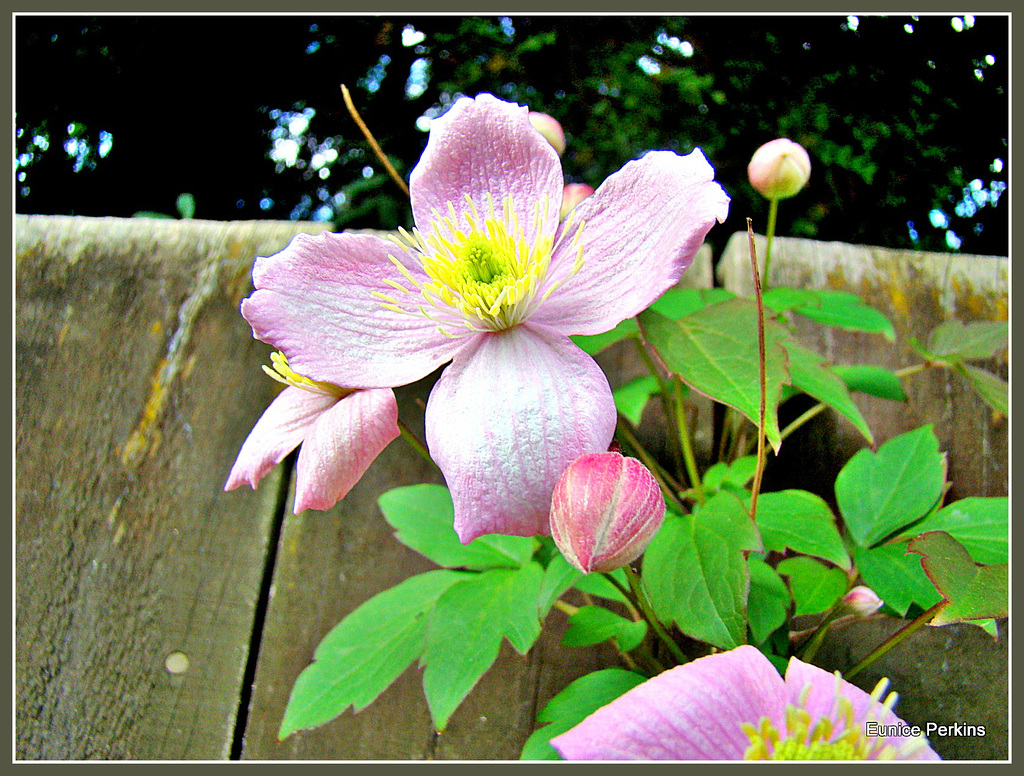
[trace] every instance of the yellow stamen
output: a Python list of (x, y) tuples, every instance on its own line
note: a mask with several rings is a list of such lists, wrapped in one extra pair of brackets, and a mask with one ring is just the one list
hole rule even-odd
[[(576, 249), (576, 259), (560, 278), (549, 278), (550, 260), (556, 246), (553, 235), (543, 233), (549, 203), (536, 202), (534, 210), (535, 234), (526, 236), (510, 197), (505, 199), (499, 215), (491, 196), (486, 195), (486, 214), (482, 215), (475, 202), (467, 195), (465, 207), (460, 214), (452, 201), (447, 203), (447, 216), (435, 211), (427, 236), (414, 227), (411, 233), (399, 228), (400, 237), (390, 237), (405, 257), (389, 256), (408, 286), (393, 280), (387, 281), (390, 286), (412, 298), (402, 299), (375, 292), (386, 309), (421, 315), (433, 321), (445, 336), (459, 337), (481, 331), (498, 331), (510, 328), (527, 319), (539, 303), (579, 271), (583, 263), (583, 250), (579, 244), (584, 225), (580, 223), (573, 231), (565, 224), (558, 243), (569, 240), (568, 250)], [(413, 275), (405, 261), (419, 264), (427, 279)]]
[(263, 365), (262, 370), (273, 379), (285, 385), (302, 389), (309, 392), (336, 396), (340, 398), (352, 393), (351, 389), (342, 388), (333, 384), (326, 382), (315, 381), (292, 370), (288, 365), (287, 359), (282, 352), (272, 352), (271, 359), (273, 368)]

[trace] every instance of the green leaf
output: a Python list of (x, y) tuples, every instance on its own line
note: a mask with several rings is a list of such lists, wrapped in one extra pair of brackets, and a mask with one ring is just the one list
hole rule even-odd
[(754, 643), (763, 644), (771, 634), (786, 622), (791, 598), (790, 592), (785, 583), (775, 570), (754, 553), (748, 557), (748, 565), (750, 576), (750, 590), (748, 598), (747, 611), (749, 624)]
[(677, 320), (703, 308), (735, 298), (735, 294), (723, 288), (700, 289), (692, 288), (671, 288), (650, 306), (653, 311), (673, 320)]
[(584, 574), (567, 562), (560, 553), (552, 557), (545, 571), (538, 602), (538, 615), (541, 620), (545, 618), (556, 600), (567, 590), (575, 585)]
[[(627, 603), (627, 599), (614, 584), (609, 581), (603, 573), (592, 573), (580, 577), (573, 586), (582, 592), (607, 599)], [(617, 569), (610, 573), (624, 588), (628, 588), (628, 582), (622, 569)]]
[(794, 616), (814, 614), (828, 610), (841, 597), (847, 592), (847, 575), (840, 569), (828, 567), (810, 557), (799, 556), (785, 559), (778, 564), (776, 570), (780, 575), (789, 577), (789, 584), (795, 603)]
[(644, 375), (628, 382), (613, 391), (612, 396), (617, 410), (634, 425), (640, 425), (643, 411), (650, 398), (660, 393), (660, 383), (655, 375)]
[(391, 489), (380, 496), (378, 502), (386, 520), (396, 531), (396, 539), (443, 567), (482, 569), (497, 567), (521, 567), (529, 562), (534, 550), (534, 540), (530, 537), (484, 535), (467, 544), (462, 544), (454, 530), (454, 513), (449, 490), (443, 486), (429, 483)]
[(762, 298), (764, 306), (776, 312), (783, 312), (801, 306), (808, 305), (819, 306), (820, 302), (814, 291), (809, 289), (800, 289), (779, 286), (771, 288), (763, 294)]
[(855, 294), (830, 290), (815, 290), (811, 292), (816, 298), (816, 303), (793, 306), (793, 311), (819, 323), (847, 330), (881, 334), (890, 342), (895, 341), (895, 332), (891, 323), (886, 316), (877, 310), (867, 305)]
[(873, 436), (861, 412), (850, 396), (849, 391), (841, 378), (830, 370), (822, 366), (822, 358), (796, 342), (790, 341), (783, 343), (790, 357), (789, 367), (793, 386), (834, 409), (848, 419), (870, 444), (874, 442)]
[(846, 384), (849, 390), (863, 393), (880, 398), (904, 402), (909, 401), (903, 389), (901, 381), (897, 375), (887, 369), (869, 365), (836, 365), (831, 368)]
[(941, 324), (932, 331), (929, 337), (927, 352), (937, 360), (977, 360), (991, 358), (1008, 345), (1008, 323), (987, 321), (964, 324), (954, 319)]
[(281, 740), (298, 730), (311, 728), (324, 724), (351, 707), (357, 712), (368, 705), (394, 681), (423, 652), (429, 612), (448, 589), (471, 575), (461, 572), (437, 570), (412, 577), (370, 599), (347, 616), (327, 634), (316, 650), (313, 663), (301, 672), (291, 692), (278, 735)]
[(756, 472), (757, 462), (757, 457), (752, 455), (739, 458), (731, 463), (717, 462), (706, 471), (703, 478), (703, 485), (706, 491), (718, 490), (726, 486), (733, 486), (737, 488), (743, 488), (753, 477)]
[(640, 674), (620, 668), (609, 668), (593, 672), (576, 680), (551, 699), (538, 715), (538, 722), (549, 723), (534, 732), (528, 739), (520, 756), (520, 760), (561, 760), (560, 754), (548, 743), (551, 739), (573, 728), (591, 714), (637, 686), (645, 682), (647, 678)]
[(946, 603), (931, 622), (937, 626), (959, 621), (1008, 616), (1008, 564), (981, 566), (976, 565), (965, 548), (945, 531), (930, 531), (910, 540), (907, 551), (921, 555), (921, 566)]
[(439, 599), (431, 614), (426, 634), (426, 644), (420, 663), (424, 666), (423, 686), (435, 728), (439, 733), (444, 730), (451, 715), (495, 660), (504, 635), (520, 654), (525, 654), (540, 634), (537, 607), (545, 571), (535, 562), (518, 569), (490, 569), (451, 586)]
[(562, 640), (563, 645), (576, 647), (589, 646), (613, 638), (621, 651), (630, 651), (640, 644), (647, 632), (647, 623), (643, 621), (631, 621), (603, 607), (595, 606), (582, 606), (569, 619), (569, 626)]
[(700, 510), (685, 516), (667, 516), (663, 526), (645, 551), (642, 583), (658, 618), (665, 622), (675, 622), (684, 634), (722, 648), (730, 649), (746, 642), (746, 605), (749, 592), (749, 575), (746, 553), (763, 549), (757, 529), (738, 498), (731, 493), (723, 492), (712, 496)]
[(946, 456), (938, 452), (938, 443), (931, 426), (925, 426), (887, 441), (874, 453), (868, 449), (859, 450), (841, 470), (835, 481), (835, 490), (838, 506), (853, 539), (861, 546), (870, 546), (903, 527), (923, 517), (936, 503), (943, 492), (946, 470)]
[(973, 559), (979, 563), (994, 564), (1008, 563), (1008, 552), (1009, 505), (1007, 497), (969, 497), (954, 502), (944, 507), (914, 526), (914, 531), (920, 533), (939, 530), (947, 532), (967, 549)]
[(906, 554), (906, 542), (897, 542), (868, 549), (854, 546), (853, 551), (855, 563), (865, 584), (869, 587), (892, 609), (900, 616), (905, 616), (911, 604), (916, 604), (925, 610), (939, 601), (941, 597), (922, 569), (918, 558)]
[[(657, 352), (666, 367), (694, 389), (741, 412), (756, 425), (759, 421), (760, 395), (760, 379), (756, 305), (751, 300), (736, 298), (695, 312), (675, 322), (651, 310), (645, 311), (638, 317), (643, 337)], [(787, 330), (776, 321), (765, 319), (766, 378), (766, 404), (765, 433), (773, 448), (778, 449), (780, 442), (777, 411), (783, 384), (789, 381), (786, 352), (780, 343), (789, 336)]]
[(953, 366), (955, 371), (963, 376), (980, 396), (992, 409), (1005, 415), (1009, 415), (1008, 398), (1008, 384), (997, 375), (987, 371), (967, 364), (958, 363)]
[(569, 338), (585, 352), (593, 356), (615, 343), (637, 335), (639, 331), (635, 318), (630, 318), (621, 322), (610, 331), (595, 335), (575, 335)]
[(758, 500), (756, 519), (766, 549), (783, 552), (789, 549), (805, 555), (810, 555), (827, 560), (844, 569), (850, 569), (852, 564), (837, 527), (835, 517), (826, 502), (814, 494), (801, 490), (785, 490), (761, 494)]

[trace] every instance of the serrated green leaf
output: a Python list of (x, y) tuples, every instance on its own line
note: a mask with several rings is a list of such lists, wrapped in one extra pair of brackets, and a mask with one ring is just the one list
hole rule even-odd
[(923, 517), (936, 503), (943, 492), (946, 470), (946, 458), (938, 450), (938, 443), (931, 426), (925, 426), (889, 440), (874, 453), (868, 449), (859, 450), (841, 470), (835, 481), (836, 500), (848, 530), (856, 543), (865, 547), (872, 545), (901, 528)]
[(745, 553), (763, 549), (757, 530), (739, 498), (730, 493), (722, 492), (711, 497), (699, 511), (681, 517), (669, 516), (645, 552), (642, 582), (652, 606), (662, 622), (675, 622), (684, 634), (729, 650), (746, 642), (746, 605), (749, 592), (749, 573)]
[(937, 626), (959, 621), (1008, 616), (1008, 564), (977, 566), (965, 548), (945, 531), (931, 531), (913, 538), (908, 545), (908, 552), (920, 555), (922, 568), (946, 602), (931, 623)]
[(756, 555), (752, 554), (748, 558), (748, 565), (750, 576), (750, 586), (747, 609), (748, 620), (754, 643), (763, 644), (773, 632), (786, 622), (791, 599), (790, 592), (785, 583), (775, 570)]
[[(697, 311), (675, 322), (651, 310), (643, 312), (638, 318), (644, 340), (655, 349), (666, 367), (694, 389), (741, 412), (756, 425), (760, 420), (760, 376), (756, 305), (751, 300), (736, 298)], [(773, 448), (778, 449), (780, 442), (777, 411), (783, 384), (789, 381), (786, 352), (780, 343), (789, 336), (787, 330), (776, 321), (765, 319), (766, 397), (765, 433)]]
[(919, 533), (940, 530), (948, 533), (965, 547), (976, 562), (993, 565), (1008, 563), (1009, 553), (1008, 535), (1009, 521), (1008, 497), (969, 497), (954, 502), (940, 509), (914, 526), (913, 530)]
[(595, 335), (574, 335), (569, 338), (585, 352), (593, 356), (615, 343), (638, 335), (639, 331), (635, 318), (630, 318), (621, 322), (609, 331)]
[(703, 480), (703, 485), (706, 491), (718, 490), (728, 485), (743, 488), (752, 478), (756, 472), (757, 462), (757, 456), (743, 456), (730, 463), (718, 462), (711, 466), (705, 473)]
[(851, 392), (856, 391), (880, 398), (904, 402), (909, 401), (903, 389), (901, 381), (897, 375), (889, 370), (871, 365), (836, 365), (831, 368), (845, 383)]
[(562, 640), (562, 645), (576, 647), (590, 646), (614, 638), (620, 650), (630, 651), (640, 644), (647, 632), (647, 624), (643, 621), (631, 621), (603, 607), (595, 606), (582, 606), (569, 619), (569, 626)]
[(974, 625), (980, 628), (990, 635), (994, 639), (998, 639), (998, 628), (995, 620), (990, 618), (984, 618), (986, 619), (974, 620), (965, 620), (968, 624)]
[(837, 527), (835, 517), (826, 502), (814, 494), (800, 490), (786, 490), (761, 494), (758, 501), (756, 519), (766, 549), (784, 552), (788, 549), (827, 560), (845, 569), (850, 569), (852, 564)]
[(847, 330), (881, 334), (890, 342), (895, 341), (895, 332), (891, 323), (885, 315), (864, 303), (856, 294), (830, 290), (814, 290), (810, 292), (816, 297), (817, 304), (808, 304), (793, 306), (793, 311), (819, 323)]
[(380, 496), (377, 501), (385, 518), (396, 531), (396, 539), (441, 566), (453, 568), (484, 569), (498, 567), (520, 567), (529, 562), (534, 550), (534, 539), (527, 537), (484, 535), (467, 544), (462, 544), (454, 530), (454, 513), (449, 490), (443, 486), (429, 483), (391, 489)]
[(520, 760), (561, 760), (560, 754), (548, 743), (551, 739), (573, 728), (591, 714), (646, 681), (647, 677), (624, 669), (608, 668), (588, 674), (574, 681), (550, 700), (538, 715), (538, 722), (549, 723), (534, 732), (527, 741), (520, 756)]
[(984, 321), (965, 324), (955, 319), (946, 322), (933, 329), (928, 340), (927, 351), (937, 360), (977, 360), (991, 358), (1008, 345), (1008, 323), (1004, 322)]
[(900, 616), (905, 616), (911, 604), (916, 604), (925, 610), (937, 603), (941, 597), (922, 569), (918, 558), (906, 554), (906, 542), (897, 542), (868, 549), (853, 546), (854, 561), (865, 585), (869, 587), (892, 609)]
[(963, 363), (958, 363), (953, 366), (955, 371), (963, 376), (979, 395), (992, 409), (1005, 415), (1009, 415), (1008, 398), (1008, 384), (1000, 377), (986, 370)]
[(723, 302), (736, 297), (733, 293), (723, 288), (700, 289), (692, 288), (671, 288), (649, 307), (657, 313), (673, 320), (677, 320), (702, 308)]
[(847, 575), (840, 569), (828, 567), (810, 557), (799, 556), (785, 559), (779, 563), (776, 569), (778, 574), (789, 577), (789, 585), (795, 604), (794, 616), (798, 616), (823, 612), (832, 607), (847, 591)]
[(628, 382), (613, 391), (612, 396), (617, 410), (634, 425), (640, 425), (643, 411), (651, 397), (657, 395), (660, 391), (660, 383), (655, 375), (644, 375)]
[(439, 599), (430, 616), (426, 634), (426, 644), (420, 663), (424, 667), (423, 686), (435, 728), (439, 733), (444, 730), (451, 715), (497, 658), (503, 635), (520, 654), (524, 654), (540, 634), (537, 606), (545, 571), (535, 562), (518, 569), (490, 569), (451, 586)]
[(545, 618), (556, 600), (567, 590), (574, 586), (584, 574), (567, 562), (560, 553), (552, 557), (545, 571), (538, 602), (538, 615), (541, 620)]
[(823, 366), (821, 357), (796, 342), (788, 341), (783, 344), (789, 355), (789, 368), (793, 386), (832, 408), (847, 418), (869, 443), (874, 443), (873, 435), (858, 407), (853, 401), (845, 384), (839, 376)]
[(292, 690), (278, 736), (282, 739), (298, 730), (316, 727), (329, 721), (351, 707), (357, 712), (368, 705), (394, 681), (424, 650), (428, 615), (439, 598), (453, 585), (469, 577), (469, 573), (437, 570), (415, 576), (371, 598), (351, 613), (329, 632), (317, 648), (313, 663), (300, 674)]

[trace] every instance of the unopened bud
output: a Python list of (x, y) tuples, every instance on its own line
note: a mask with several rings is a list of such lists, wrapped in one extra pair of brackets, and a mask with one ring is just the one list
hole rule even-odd
[(552, 537), (568, 562), (585, 573), (610, 571), (622, 567), (639, 557), (664, 521), (666, 506), (657, 482), (651, 472), (636, 459), (625, 457), (616, 452), (582, 455), (564, 471), (554, 490), (550, 518)]
[(564, 186), (562, 203), (561, 205), (560, 218), (564, 219), (574, 207), (594, 193), (595, 190), (589, 185), (580, 183), (571, 183)]
[(808, 153), (802, 146), (788, 139), (780, 138), (764, 144), (755, 152), (748, 165), (748, 177), (752, 186), (767, 199), (784, 199), (794, 196), (806, 185), (810, 177), (811, 165)]
[(884, 603), (873, 590), (865, 586), (856, 586), (847, 593), (842, 602), (844, 609), (848, 612), (861, 617), (866, 617), (878, 611)]
[(531, 123), (548, 141), (555, 149), (560, 156), (565, 150), (566, 146), (566, 139), (562, 128), (559, 122), (551, 116), (539, 112), (531, 111), (528, 116)]

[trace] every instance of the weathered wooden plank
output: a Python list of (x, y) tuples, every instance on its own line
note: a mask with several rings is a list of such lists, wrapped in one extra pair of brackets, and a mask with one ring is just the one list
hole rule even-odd
[(221, 223), (19, 216), (17, 220), (16, 483), (16, 754), (23, 759), (135, 758), (223, 758), (229, 754), (278, 487), (272, 480), (259, 491), (224, 494), (220, 491), (237, 449), (270, 398), (271, 387), (258, 370), (268, 349), (255, 341), (237, 311), (254, 255), (278, 251), (297, 231), (320, 231), (322, 225), (260, 222)]
[[(838, 364), (868, 363), (896, 370), (922, 361), (909, 344), (911, 336), (924, 343), (931, 329), (953, 317), (963, 322), (1008, 319), (1008, 259), (1002, 257), (925, 253), (788, 238), (774, 239), (770, 285), (850, 291), (890, 317), (897, 335), (893, 345), (879, 336), (827, 328), (793, 315), (798, 340)], [(942, 450), (948, 451), (950, 490), (947, 499), (1008, 494), (1008, 419), (991, 411), (959, 376), (942, 369), (932, 369), (903, 381), (910, 401), (905, 405), (859, 394), (853, 395), (878, 443), (926, 424), (933, 424)], [(766, 488), (803, 487), (817, 492), (822, 482), (830, 485), (846, 460), (867, 443), (847, 421), (826, 414), (794, 435), (784, 444), (779, 461), (770, 458), (766, 476)], [(717, 267), (720, 281), (733, 292), (750, 295), (753, 290), (746, 232), (732, 236)], [(1006, 378), (1009, 353), (982, 365)], [(810, 405), (795, 400), (787, 420), (791, 420)], [(757, 253), (763, 267), (765, 237), (756, 236)]]
[[(387, 448), (353, 490), (333, 510), (286, 516), (270, 604), (261, 646), (243, 755), (246, 759), (516, 759), (535, 725), (536, 712), (574, 679), (601, 667), (618, 664), (614, 652), (605, 646), (586, 649), (560, 647), (566, 617), (556, 611), (550, 614), (540, 641), (523, 657), (504, 644), (497, 660), (453, 717), (443, 736), (434, 735), (422, 688), (419, 668), (409, 668), (375, 703), (357, 714), (349, 712), (316, 730), (300, 732), (279, 743), (276, 736), (291, 688), (300, 671), (310, 663), (317, 644), (336, 623), (370, 597), (434, 566), (397, 542), (377, 506), (376, 498), (389, 488), (422, 482), (443, 482), (441, 476), (400, 439)], [(632, 345), (612, 347), (598, 358), (614, 387), (644, 372)], [(401, 416), (422, 434), (422, 409), (434, 377), (399, 390)], [(684, 277), (683, 285), (702, 287), (711, 285), (711, 252), (705, 247)]]

